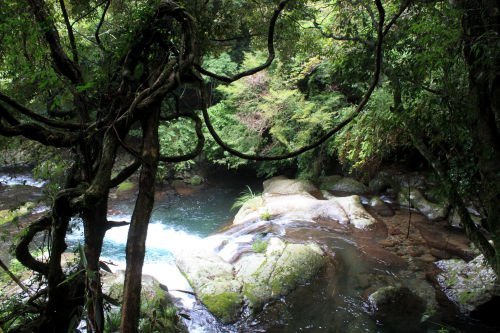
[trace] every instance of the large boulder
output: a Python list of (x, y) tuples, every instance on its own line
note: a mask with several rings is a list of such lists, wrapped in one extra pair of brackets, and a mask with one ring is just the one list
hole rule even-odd
[(449, 208), (449, 204), (440, 204), (431, 202), (426, 199), (420, 190), (414, 189), (408, 190), (408, 188), (402, 188), (398, 195), (398, 198), (400, 205), (406, 207), (411, 206), (415, 208), (426, 217), (431, 220), (441, 220), (445, 219), (448, 213)]
[(300, 194), (307, 193), (315, 197), (321, 198), (321, 194), (318, 188), (311, 182), (307, 180), (293, 179), (289, 179), (284, 176), (278, 176), (265, 180), (263, 183), (263, 194), (272, 194), (277, 195)]
[(320, 188), (323, 190), (327, 190), (333, 192), (342, 192), (354, 194), (362, 194), (368, 192), (368, 187), (354, 179), (350, 178), (343, 178), (339, 176), (327, 176), (322, 179)]
[(241, 294), (243, 285), (240, 281), (235, 279), (234, 269), (232, 265), (228, 263), (215, 253), (202, 249), (195, 249), (176, 254), (176, 263), (178, 267), (185, 276), (193, 288), (197, 296), (205, 305), (209, 311), (226, 323), (235, 321), (241, 309), (243, 298)]
[[(207, 249), (197, 249), (187, 250), (176, 254), (176, 263), (193, 288), (198, 299), (206, 306), (209, 311), (225, 323), (233, 322), (237, 320), (244, 304), (248, 305), (251, 310), (257, 310), (270, 301), (286, 295), (298, 286), (310, 280), (326, 262), (323, 251), (315, 244), (299, 244), (287, 243), (277, 238), (271, 238), (265, 241), (258, 239), (259, 246), (254, 246), (254, 251), (241, 255), (233, 265), (226, 261), (219, 255)], [(230, 240), (224, 246), (237, 252), (237, 247), (233, 247)], [(226, 253), (223, 257), (235, 257)], [(265, 242), (265, 247), (260, 246), (261, 242)], [(223, 247), (219, 253), (224, 252)]]
[(380, 197), (375, 196), (370, 200), (369, 204), (374, 211), (380, 216), (389, 217), (394, 215), (394, 212), (389, 205), (384, 202)]
[(372, 312), (375, 316), (389, 331), (400, 332), (411, 332), (420, 330), (419, 324), (423, 315), (426, 310), (426, 304), (424, 300), (412, 292), (409, 288), (405, 287), (386, 286), (379, 289), (370, 295), (368, 299)]
[(329, 196), (329, 200), (319, 200), (306, 193), (298, 194), (282, 195), (264, 194), (247, 202), (242, 206), (233, 220), (233, 224), (240, 224), (248, 222), (255, 222), (261, 220), (280, 219), (280, 223), (292, 222), (296, 220), (300, 220), (313, 221), (320, 218), (326, 218), (335, 220), (341, 223), (350, 223), (359, 228), (364, 228), (377, 222), (363, 207), (358, 196), (338, 197), (331, 196), (326, 192), (323, 193)]
[(250, 264), (254, 260), (250, 256), (241, 259), (236, 265), (240, 268), (237, 274), (237, 278), (242, 280), (244, 284), (244, 289), (243, 294), (250, 307), (255, 309), (259, 309), (265, 304), (273, 299), (277, 299), (287, 294), (299, 285), (304, 283), (311, 279), (325, 263), (323, 251), (316, 244), (288, 244), (277, 238), (271, 238), (268, 243), (265, 256), (258, 255), (254, 264)]
[(483, 305), (500, 296), (500, 283), (494, 272), (486, 263), (483, 255), (480, 255), (469, 262), (459, 259), (440, 260), (434, 264), (442, 271), (436, 276), (436, 280), (447, 297), (456, 304), (461, 311), (465, 313), (469, 313), (476, 310)]

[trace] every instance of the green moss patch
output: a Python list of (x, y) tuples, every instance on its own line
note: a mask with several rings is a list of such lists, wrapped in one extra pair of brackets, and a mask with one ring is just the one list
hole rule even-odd
[(116, 191), (117, 193), (122, 192), (124, 192), (130, 190), (134, 188), (134, 184), (132, 182), (126, 181), (124, 182), (122, 182), (118, 187)]
[(0, 213), (0, 225), (2, 225), (11, 222), (17, 218), (18, 217), (26, 215), (30, 213), (31, 211), (35, 206), (35, 204), (31, 202), (26, 202), (25, 204), (14, 210), (1, 210)]
[(242, 297), (239, 293), (229, 292), (225, 292), (220, 294), (214, 295), (207, 295), (203, 297), (202, 301), (205, 305), (209, 311), (219, 318), (225, 323), (235, 321), (243, 301)]

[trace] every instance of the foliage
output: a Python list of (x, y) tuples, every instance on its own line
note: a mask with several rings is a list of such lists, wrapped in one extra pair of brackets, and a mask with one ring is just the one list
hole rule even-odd
[[(346, 106), (343, 96), (339, 93), (333, 92), (323, 92), (308, 99), (295, 85), (288, 67), (279, 61), (268, 69), (228, 85), (217, 86), (217, 90), (224, 96), (222, 101), (210, 108), (209, 112), (213, 119), (214, 126), (230, 145), (245, 153), (258, 153), (270, 155), (278, 155), (288, 151), (292, 151), (312, 142), (317, 138), (318, 134), (331, 128), (342, 116), (342, 108)], [(261, 176), (270, 176), (286, 168), (292, 168), (298, 163), (302, 165), (301, 173), (308, 173), (312, 167), (310, 163), (310, 155), (306, 154), (293, 159), (261, 163), (257, 167), (257, 173)], [(208, 138), (207, 151), (207, 156), (216, 163), (225, 165), (230, 168), (238, 168), (250, 162), (227, 154), (213, 141)], [(245, 53), (245, 57), (242, 67), (251, 67), (255, 64), (263, 61), (262, 53)]]
[(257, 239), (252, 245), (253, 251), (257, 253), (265, 253), (268, 245), (268, 242), (261, 239)]
[(259, 193), (254, 193), (248, 184), (246, 187), (247, 189), (241, 192), (241, 195), (236, 199), (231, 208), (231, 210), (234, 210), (238, 208), (241, 208), (244, 204), (261, 196), (261, 194)]

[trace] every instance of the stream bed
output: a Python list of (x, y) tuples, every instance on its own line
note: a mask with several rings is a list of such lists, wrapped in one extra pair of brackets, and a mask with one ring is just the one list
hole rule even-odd
[[(457, 313), (452, 309), (437, 306), (434, 287), (425, 278), (425, 266), (429, 263), (417, 258), (425, 258), (426, 250), (415, 228), (408, 239), (409, 244), (390, 251), (378, 244), (386, 235), (391, 226), (408, 223), (408, 212), (396, 209), (396, 215), (390, 218), (376, 217), (379, 222), (376, 227), (368, 231), (357, 229), (329, 221), (298, 221), (283, 223), (278, 220), (264, 221), (227, 228), (236, 212), (230, 209), (235, 200), (248, 185), (256, 192), (262, 191), (260, 180), (246, 178), (222, 177), (210, 181), (208, 185), (193, 187), (182, 196), (167, 185), (159, 189), (147, 237), (147, 251), (143, 272), (154, 277), (168, 287), (170, 295), (182, 313), (190, 317), (185, 322), (190, 332), (437, 332), (441, 329), (460, 332), (494, 332), (480, 323)], [(276, 236), (288, 241), (299, 243), (315, 242), (328, 254), (328, 264), (313, 280), (284, 297), (265, 306), (263, 311), (251, 316), (243, 312), (240, 321), (234, 324), (224, 325), (208, 312), (205, 307), (186, 291), (193, 291), (187, 281), (176, 267), (174, 253), (193, 246), (204, 247), (210, 252), (229, 240), (257, 234), (264, 239)], [(368, 296), (379, 288), (387, 285), (407, 287), (426, 301), (429, 308), (433, 308), (431, 319), (422, 322), (418, 319), (412, 322), (400, 312), (393, 313), (390, 318), (374, 315), (367, 300)], [(43, 195), (43, 182), (34, 181), (28, 173), (14, 174), (10, 172), (0, 173), (0, 200), (2, 207), (7, 207), (10, 201), (38, 201)], [(111, 269), (125, 269), (125, 248), (128, 226), (112, 228), (107, 232), (102, 253), (103, 260), (112, 262)], [(132, 212), (134, 192), (116, 195), (110, 200), (109, 220), (129, 220)], [(68, 245), (74, 248), (82, 239), (82, 231), (75, 219), (75, 228), (67, 237)], [(425, 223), (425, 218), (413, 213), (414, 223)], [(418, 256), (409, 255), (413, 251), (420, 251)]]

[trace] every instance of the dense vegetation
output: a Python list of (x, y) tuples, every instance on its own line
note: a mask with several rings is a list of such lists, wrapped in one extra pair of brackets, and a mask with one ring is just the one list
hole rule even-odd
[[(127, 264), (121, 322), (122, 332), (137, 331), (145, 236), (154, 201), (155, 176), (165, 163), (186, 163), (204, 151), (209, 160), (235, 169), (246, 164), (265, 176), (293, 168), (300, 177), (314, 179), (338, 161), (344, 170), (370, 177), (382, 162), (393, 159), (397, 152), (417, 151), (434, 170), (451, 202), (461, 217), (468, 235), (498, 274), (500, 270), (500, 39), (499, 4), (490, 0), (436, 1), (308, 1), (302, 0), (214, 1), (165, 1), (5, 0), (0, 5), (0, 145), (13, 144), (6, 138), (20, 137), (70, 151), (73, 162), (54, 196), (50, 212), (31, 224), (20, 237), (15, 253), (21, 264), (46, 278), (47, 289), (23, 308), (30, 321), (16, 321), (12, 331), (66, 332), (81, 318), (86, 318), (88, 331), (103, 332), (104, 314), (99, 271), (99, 257), (105, 232), (114, 225), (106, 219), (109, 191), (140, 169), (139, 191), (127, 242)], [(66, 250), (65, 237), (72, 216), (84, 219), (85, 239), (82, 253), (84, 269), (70, 279), (61, 267), (61, 254)], [(49, 262), (40, 262), (28, 251), (35, 234), (49, 231), (52, 237)], [(480, 230), (471, 220), (465, 206), (471, 198), (479, 201), (487, 223)], [(134, 157), (134, 162), (114, 175), (112, 171), (120, 146)], [(140, 137), (139, 144), (128, 136)]]

